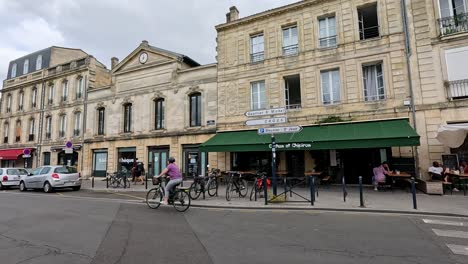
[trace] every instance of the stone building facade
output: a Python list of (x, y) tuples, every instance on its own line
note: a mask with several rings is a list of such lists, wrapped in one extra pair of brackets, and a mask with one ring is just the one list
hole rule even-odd
[(216, 131), (217, 110), (216, 75), (216, 64), (200, 65), (187, 56), (151, 46), (144, 40), (135, 50), (119, 63), (117, 58), (112, 58), (112, 85), (91, 89), (88, 94), (87, 123), (85, 135), (85, 165), (84, 175), (94, 175), (103, 176), (105, 172), (109, 172), (130, 170), (136, 158), (144, 163), (150, 176), (158, 174), (166, 165), (166, 161), (169, 156), (174, 156), (186, 176), (204, 173), (209, 157), (199, 151), (198, 145), (209, 139)]
[[(2, 166), (33, 167), (52, 164), (70, 164), (82, 168), (83, 128), (86, 117), (84, 114), (85, 108), (86, 91), (90, 88), (110, 83), (110, 73), (103, 65), (90, 55), (79, 49), (74, 49), (58, 47), (50, 47), (10, 62), (7, 79), (3, 82), (0, 123), (2, 127)], [(73, 154), (64, 154), (65, 141), (72, 141), (74, 151)], [(31, 157), (23, 158), (25, 148), (31, 152)]]

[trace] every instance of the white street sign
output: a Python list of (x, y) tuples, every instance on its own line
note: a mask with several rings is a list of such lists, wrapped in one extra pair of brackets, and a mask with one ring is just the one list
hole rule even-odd
[(259, 128), (258, 130), (258, 134), (261, 135), (270, 134), (289, 133), (297, 133), (301, 131), (302, 131), (303, 128), (300, 126), (290, 126), (286, 127), (281, 127), (263, 128)]
[(250, 117), (262, 116), (269, 115), (286, 114), (286, 108), (282, 107), (278, 108), (276, 108), (261, 110), (249, 111), (245, 113), (245, 116)]
[(250, 126), (259, 125), (268, 125), (275, 124), (286, 123), (287, 121), (287, 117), (285, 116), (280, 116), (282, 117), (269, 118), (265, 119), (247, 120), (245, 123), (245, 124)]

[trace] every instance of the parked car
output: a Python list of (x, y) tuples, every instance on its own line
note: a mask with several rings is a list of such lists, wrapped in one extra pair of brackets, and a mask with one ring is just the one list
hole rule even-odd
[(0, 168), (0, 189), (3, 189), (15, 186), (18, 186), (20, 182), (21, 173), (18, 169), (14, 168)]
[(47, 193), (51, 192), (56, 189), (71, 188), (75, 191), (80, 190), (82, 181), (80, 174), (75, 167), (65, 166), (44, 166), (34, 169), (32, 172), (25, 176), (21, 176), (21, 179), (19, 185), (21, 191), (26, 191), (29, 189), (43, 189)]

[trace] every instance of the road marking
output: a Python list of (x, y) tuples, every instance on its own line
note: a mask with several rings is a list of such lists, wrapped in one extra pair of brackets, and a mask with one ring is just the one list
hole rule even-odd
[(425, 222), (423, 223), (430, 224), (442, 225), (459, 226), (468, 226), (468, 224), (463, 222), (447, 221), (441, 220), (425, 219), (421, 219)]
[(468, 256), (468, 246), (458, 245), (451, 244), (447, 244), (447, 247), (455, 254), (461, 255), (465, 255)]
[(57, 192), (57, 194), (61, 196), (66, 196), (62, 194)]
[(457, 238), (467, 238), (468, 240), (468, 232), (461, 231), (457, 230), (446, 230), (436, 229), (432, 229), (435, 234), (439, 236)]

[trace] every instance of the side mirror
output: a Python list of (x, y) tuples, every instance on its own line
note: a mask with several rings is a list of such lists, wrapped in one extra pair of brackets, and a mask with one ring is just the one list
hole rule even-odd
[(27, 173), (27, 176), (32, 176), (34, 174), (30, 173)]

